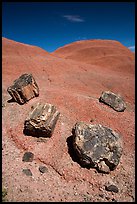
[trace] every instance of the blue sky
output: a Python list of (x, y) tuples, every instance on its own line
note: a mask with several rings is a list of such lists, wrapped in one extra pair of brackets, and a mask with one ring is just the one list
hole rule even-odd
[(32, 45), (38, 46), (50, 52), (51, 52), (60, 47), (75, 41), (81, 40), (96, 39), (107, 39), (116, 40), (120, 42), (127, 47), (133, 51), (135, 50), (135, 2), (68, 2), (4, 2), (2, 4), (2, 36), (16, 41)]

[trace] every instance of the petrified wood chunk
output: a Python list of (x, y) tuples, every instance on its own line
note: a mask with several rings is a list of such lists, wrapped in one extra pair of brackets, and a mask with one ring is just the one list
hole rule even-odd
[(126, 105), (124, 101), (121, 96), (119, 96), (109, 91), (104, 91), (99, 99), (99, 101), (104, 103), (108, 105), (114, 109), (115, 110), (119, 112), (124, 111), (126, 107)]
[(28, 117), (25, 121), (24, 126), (24, 132), (26, 135), (30, 135), (38, 137), (51, 137), (52, 134), (59, 116), (60, 114), (57, 110), (55, 106), (51, 104), (47, 104), (37, 103), (35, 107), (32, 108), (34, 109), (30, 113)]
[(33, 78), (32, 74), (24, 74), (19, 77), (19, 78), (14, 81), (12, 86), (8, 87), (7, 92), (11, 95), (14, 100), (20, 104), (24, 104), (25, 103), (31, 99), (38, 96), (39, 94), (39, 89), (37, 84), (34, 78)]
[(111, 171), (109, 170), (114, 170), (119, 163), (121, 155), (123, 150), (122, 145), (122, 140), (120, 135), (111, 129), (107, 127), (105, 127), (99, 124), (94, 125), (92, 124), (87, 124), (83, 122), (77, 122), (72, 130), (73, 136), (73, 146), (79, 158), (82, 165), (90, 167), (94, 167), (96, 168), (100, 171), (104, 173), (108, 173)]

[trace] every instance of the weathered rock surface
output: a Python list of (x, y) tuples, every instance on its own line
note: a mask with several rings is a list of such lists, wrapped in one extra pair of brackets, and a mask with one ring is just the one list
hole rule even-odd
[(7, 92), (8, 90), (8, 92), (17, 103), (22, 104), (26, 103), (26, 102), (35, 97), (39, 96), (39, 88), (33, 76), (31, 75), (33, 74), (24, 74), (19, 77), (19, 78), (14, 81), (12, 86), (8, 87)]
[(85, 166), (98, 168), (98, 170), (104, 173), (108, 173), (111, 171), (109, 170), (114, 170), (119, 163), (121, 155), (123, 150), (122, 145), (122, 139), (120, 135), (111, 129), (107, 127), (105, 127), (99, 124), (94, 125), (90, 124), (87, 124), (83, 122), (79, 122), (77, 123), (76, 123), (72, 131), (73, 135), (73, 147), (80, 159), (81, 164)]
[(126, 109), (126, 105), (124, 101), (121, 96), (116, 95), (116, 94), (109, 91), (106, 91), (102, 92), (102, 94), (99, 99), (99, 101), (104, 103), (108, 105), (114, 109), (115, 110), (119, 112), (124, 111)]
[(32, 111), (29, 115), (25, 121), (24, 126), (24, 132), (25, 134), (34, 136), (39, 137), (51, 137), (52, 134), (55, 127), (55, 126), (60, 114), (59, 112), (54, 105), (50, 104), (47, 104), (37, 103), (36, 106), (34, 106)]

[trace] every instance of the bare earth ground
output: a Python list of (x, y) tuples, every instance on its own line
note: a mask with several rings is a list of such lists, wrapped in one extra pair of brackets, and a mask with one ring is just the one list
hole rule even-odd
[[(51, 54), (39, 48), (19, 43), (3, 38), (2, 43), (2, 101), (3, 105), (2, 112), (2, 185), (7, 191), (6, 199), (9, 201), (20, 202), (43, 201), (48, 202), (53, 201), (60, 201), (71, 202), (76, 201), (80, 202), (113, 201), (135, 201), (135, 139), (134, 82), (134, 56), (130, 51), (119, 43), (114, 41), (102, 41), (98, 46), (98, 41), (90, 42), (82, 42), (82, 49), (78, 43), (74, 44), (76, 48), (72, 49), (70, 44), (69, 50), (65, 51), (65, 47)], [(77, 160), (72, 148), (72, 128), (77, 121), (83, 121), (90, 123), (91, 119), (93, 124), (101, 124), (110, 127), (121, 135), (123, 139), (123, 154), (120, 162), (117, 168), (109, 174), (98, 173), (94, 168), (89, 169), (81, 167)], [(61, 113), (51, 138), (44, 139), (23, 135), (23, 129), (25, 120), (31, 110), (31, 106), (39, 101), (55, 105)], [(24, 73), (32, 73), (37, 82), (40, 89), (40, 93), (39, 97), (33, 99), (24, 105), (20, 105), (14, 102), (8, 102), (11, 98), (7, 91), (8, 86), (12, 84), (14, 80)], [(98, 101), (101, 94), (104, 90), (109, 90), (122, 95), (128, 106), (124, 112), (117, 112)], [(107, 182), (114, 183), (119, 189), (118, 193), (105, 191), (105, 185)], [(34, 160), (31, 162), (23, 162), (22, 157), (27, 150), (34, 154)], [(43, 174), (38, 170), (41, 165), (47, 166), (47, 171)], [(28, 168), (32, 171), (32, 176), (25, 175), (22, 170)], [(85, 49), (81, 51), (88, 58), (83, 57), (83, 61), (80, 61), (81, 57), (76, 50)], [(106, 52), (105, 46), (109, 46), (109, 51), (102, 60), (102, 53)], [(94, 48), (99, 46), (102, 47), (100, 53)], [(91, 48), (92, 43), (94, 43), (93, 53)], [(92, 52), (95, 56), (91, 61)], [(113, 57), (108, 55), (112, 51)], [(98, 61), (94, 59), (98, 57)]]

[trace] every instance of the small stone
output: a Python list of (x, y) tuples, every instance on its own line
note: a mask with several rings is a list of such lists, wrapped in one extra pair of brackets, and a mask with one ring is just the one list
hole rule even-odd
[(105, 198), (108, 200), (110, 200), (110, 197), (106, 196)]
[(112, 199), (113, 202), (117, 202), (117, 200), (113, 198)]
[(94, 119), (91, 119), (90, 122), (94, 122)]
[(32, 162), (34, 157), (34, 154), (31, 152), (25, 152), (23, 156), (23, 157), (22, 161), (27, 162)]
[(103, 194), (99, 194), (100, 197), (103, 198), (104, 198), (104, 195)]
[(32, 173), (30, 169), (23, 169), (23, 173), (27, 175), (28, 176), (32, 176)]
[(74, 191), (74, 195), (77, 195), (79, 193), (75, 192)]
[(119, 112), (124, 111), (126, 109), (126, 105), (124, 101), (121, 96), (118, 95), (109, 91), (106, 91), (102, 92), (102, 94), (99, 99), (99, 101), (104, 103), (108, 105), (115, 110)]
[(39, 166), (39, 171), (42, 173), (44, 173), (48, 171), (47, 167), (43, 166)]
[(105, 188), (108, 192), (109, 191), (113, 192), (118, 193), (119, 190), (118, 190), (117, 186), (116, 186), (112, 184), (110, 185), (106, 185)]
[(91, 202), (90, 197), (86, 195), (84, 195), (83, 202)]
[(109, 165), (108, 167), (105, 162), (106, 161), (100, 161), (102, 162), (98, 163), (98, 170), (99, 168), (100, 172), (105, 173), (109, 173), (110, 171)]
[(25, 103), (31, 99), (35, 97), (39, 96), (39, 89), (37, 84), (33, 76), (31, 75), (33, 74), (24, 74), (22, 75), (12, 83), (14, 84), (7, 88), (7, 90), (8, 92), (14, 100), (15, 101), (20, 104), (24, 104)]

